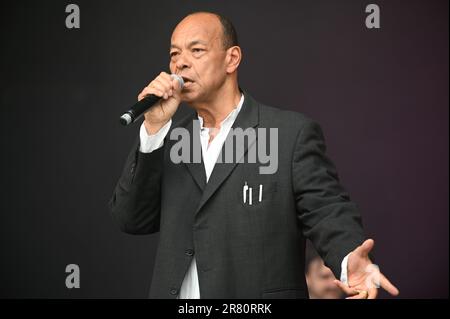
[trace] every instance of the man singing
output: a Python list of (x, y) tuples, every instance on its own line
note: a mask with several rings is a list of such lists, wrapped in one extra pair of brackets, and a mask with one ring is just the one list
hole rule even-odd
[[(365, 238), (359, 212), (339, 182), (335, 166), (325, 153), (325, 142), (320, 126), (302, 114), (278, 109), (261, 104), (240, 88), (238, 82), (238, 69), (242, 56), (234, 26), (225, 18), (214, 13), (198, 12), (185, 17), (173, 31), (170, 48), (170, 72), (181, 76), (185, 82), (183, 87), (167, 73), (163, 72), (150, 82), (138, 96), (139, 101), (149, 94), (161, 97), (160, 102), (146, 112), (139, 136), (131, 151), (110, 203), (113, 215), (123, 231), (132, 234), (148, 234), (160, 231), (160, 236), (150, 292), (152, 298), (309, 298), (304, 274), (305, 260), (305, 239), (309, 238), (326, 264), (340, 280), (334, 282), (351, 298), (376, 298), (379, 286), (396, 296), (398, 291), (372, 264), (369, 254), (374, 244), (373, 240)], [(193, 153), (195, 142), (200, 146), (199, 161), (174, 162), (171, 150), (177, 141), (170, 138), (174, 129), (185, 129), (192, 140), (190, 146)], [(221, 160), (224, 147), (232, 137), (231, 131), (237, 128), (256, 131), (255, 143), (234, 146), (244, 148), (243, 157), (230, 162)], [(252, 148), (266, 146), (269, 130), (277, 128), (277, 143), (268, 143), (268, 149), (277, 149), (277, 169), (264, 175), (261, 171), (262, 162), (260, 158), (255, 162), (251, 160)], [(194, 111), (178, 121), (173, 117), (181, 102), (186, 102)]]

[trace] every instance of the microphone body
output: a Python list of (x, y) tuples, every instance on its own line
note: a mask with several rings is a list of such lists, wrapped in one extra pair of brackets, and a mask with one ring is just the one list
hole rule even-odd
[[(150, 94), (145, 97), (133, 105), (129, 110), (122, 114), (120, 118), (120, 123), (125, 126), (135, 122), (150, 108), (155, 105), (162, 98), (152, 94)], [(182, 89), (184, 85), (184, 81), (182, 77), (172, 73), (171, 77), (175, 79), (179, 82), (180, 88)]]

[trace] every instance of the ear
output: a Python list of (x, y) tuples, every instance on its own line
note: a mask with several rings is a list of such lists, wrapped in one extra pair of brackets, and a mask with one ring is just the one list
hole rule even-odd
[(239, 46), (234, 46), (227, 49), (226, 56), (226, 72), (230, 74), (236, 71), (240, 63), (242, 58), (242, 54), (241, 49)]

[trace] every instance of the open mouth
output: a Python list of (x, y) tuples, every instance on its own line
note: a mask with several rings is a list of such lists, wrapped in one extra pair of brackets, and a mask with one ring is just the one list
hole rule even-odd
[(194, 82), (193, 80), (187, 77), (183, 76), (182, 77), (185, 84), (190, 84)]

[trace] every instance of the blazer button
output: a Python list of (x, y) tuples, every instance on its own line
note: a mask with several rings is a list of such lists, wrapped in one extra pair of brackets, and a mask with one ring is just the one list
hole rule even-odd
[(173, 295), (177, 295), (178, 294), (178, 290), (174, 288), (173, 287), (170, 291), (170, 294)]
[(185, 252), (186, 255), (189, 256), (193, 256), (194, 254), (194, 250), (191, 249), (187, 249)]

